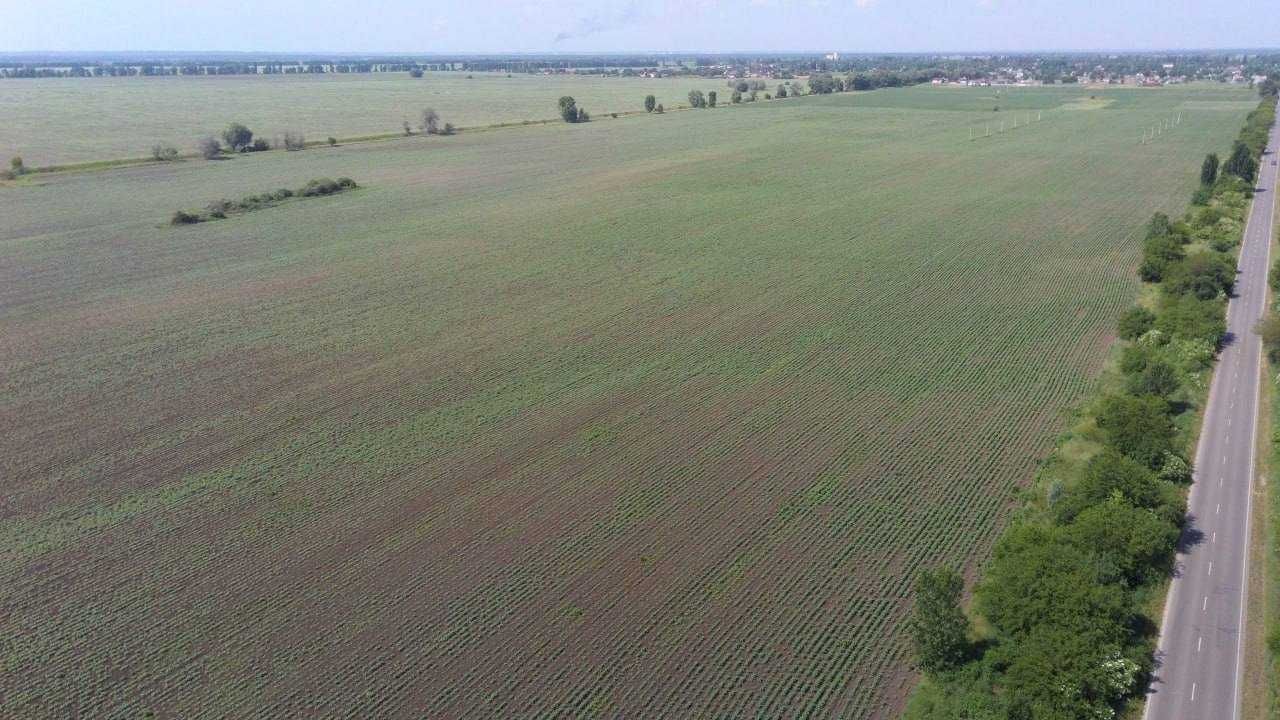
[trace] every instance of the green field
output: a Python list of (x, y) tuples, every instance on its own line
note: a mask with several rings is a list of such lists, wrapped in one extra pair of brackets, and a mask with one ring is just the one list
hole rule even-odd
[(728, 99), (724, 81), (694, 78), (662, 79), (516, 75), (450, 72), (413, 79), (406, 73), (331, 75), (87, 78), (6, 81), (0, 84), (0, 108), (5, 108), (0, 126), (0, 159), (21, 155), (30, 167), (149, 156), (152, 144), (169, 142), (184, 152), (192, 152), (198, 138), (217, 133), (231, 122), (242, 122), (266, 138), (280, 138), (285, 131), (303, 132), (310, 140), (399, 133), (406, 119), (416, 128), (421, 111), (429, 106), (439, 112), (443, 121), (464, 127), (556, 118), (558, 97), (569, 94), (593, 114), (642, 110), (644, 96), (651, 93), (669, 108), (686, 103), (690, 89), (715, 90)]
[[(699, 717), (891, 717), (914, 680), (903, 630), (915, 570), (945, 560), (976, 570), (1026, 480), (1100, 370), (1118, 314), (1134, 299), (1140, 229), (1153, 211), (1180, 212), (1195, 185), (1200, 158), (1228, 146), (1253, 102), (1245, 90), (1195, 87), (1159, 90), (912, 89), (818, 97), (573, 125), (555, 125), (29, 178), (0, 191), (0, 477), (7, 478), (0, 537), (0, 600), (10, 628), (0, 671), (0, 716), (158, 716)], [(304, 183), (315, 176), (352, 176), (362, 188), (185, 228), (166, 225), (173, 210)], [(1042, 121), (971, 143), (968, 133), (1015, 108)], [(1183, 122), (1145, 146), (1140, 131), (1181, 110)]]

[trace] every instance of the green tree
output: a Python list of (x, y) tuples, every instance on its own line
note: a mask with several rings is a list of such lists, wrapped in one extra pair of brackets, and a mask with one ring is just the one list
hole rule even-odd
[(579, 113), (575, 99), (571, 96), (562, 96), (558, 102), (559, 113), (563, 120), (568, 123), (575, 123), (579, 121)]
[(1154, 359), (1139, 373), (1129, 377), (1127, 383), (1128, 390), (1135, 395), (1154, 395), (1166, 398), (1176, 392), (1180, 384), (1177, 372), (1169, 363), (1161, 359)]
[(740, 81), (735, 84), (734, 88), (737, 92), (742, 93), (748, 92), (750, 88), (750, 84), (745, 81)]
[(808, 82), (809, 89), (811, 94), (828, 94), (836, 90), (834, 78), (829, 74), (814, 74), (809, 77)]
[(717, 92), (713, 90), (707, 93), (707, 106), (711, 108), (716, 107), (717, 103)]
[(422, 111), (420, 125), (420, 130), (425, 134), (438, 134), (440, 118), (438, 113), (433, 108), (427, 108)]
[(1232, 152), (1224, 166), (1224, 171), (1240, 178), (1246, 182), (1253, 182), (1257, 169), (1257, 165), (1248, 148), (1243, 141), (1237, 140), (1233, 146)]
[(232, 123), (223, 131), (222, 136), (224, 143), (232, 150), (238, 152), (251, 145), (253, 138), (253, 132), (243, 124), (237, 123)]
[(645, 97), (644, 102), (644, 107), (646, 112), (653, 112), (656, 106), (656, 97), (651, 94)]
[(1113, 448), (1109, 448), (1090, 459), (1081, 475), (1064, 493), (1054, 508), (1060, 522), (1070, 522), (1085, 509), (1097, 504), (1118, 493), (1128, 502), (1136, 507), (1155, 510), (1168, 501), (1164, 490), (1153, 473), (1145, 466), (1123, 455)]
[(960, 605), (963, 581), (959, 573), (949, 567), (933, 570), (924, 570), (918, 576), (915, 585), (915, 601), (914, 612), (909, 622), (910, 631), (914, 641), (919, 665), (926, 673), (935, 674), (953, 669), (964, 663), (969, 651), (969, 623)]
[(1143, 261), (1138, 272), (1143, 280), (1149, 282), (1159, 282), (1171, 266), (1186, 257), (1180, 239), (1169, 233), (1149, 235), (1144, 241), (1143, 248)]
[(1168, 404), (1164, 399), (1151, 395), (1137, 397), (1130, 395), (1110, 395), (1101, 401), (1096, 419), (1097, 424), (1104, 432), (1110, 445), (1128, 457), (1147, 467), (1158, 467), (1165, 454), (1174, 450), (1173, 441), (1177, 429), (1170, 415)]
[(1183, 295), (1166, 295), (1162, 300), (1161, 308), (1157, 318), (1155, 328), (1166, 334), (1177, 338), (1208, 341), (1215, 349), (1219, 346), (1226, 332), (1226, 328), (1223, 316), (1224, 299), (1203, 300), (1192, 294)]
[(1211, 185), (1216, 181), (1218, 172), (1219, 162), (1218, 156), (1214, 153), (1210, 153), (1205, 158), (1202, 164), (1200, 176), (1200, 181), (1202, 185)]
[(691, 108), (701, 108), (705, 107), (706, 102), (704, 94), (701, 90), (691, 90), (688, 94), (688, 98)]
[(1006, 668), (1000, 683), (1006, 706), (1000, 718), (1063, 720), (1093, 720), (1115, 717), (1117, 704), (1132, 692), (1144, 668), (1141, 664), (1123, 653), (1121, 643), (1099, 631), (1083, 631), (1046, 624), (1037, 628), (1017, 644), (1000, 647), (997, 662)]
[(788, 96), (787, 92), (787, 88), (783, 84), (779, 84), (776, 89), (775, 93), (775, 97), (782, 99)]
[(736, 89), (731, 93), (731, 104), (738, 104), (742, 102), (742, 92)]
[(1212, 251), (1200, 251), (1187, 256), (1182, 260), (1171, 265), (1165, 270), (1163, 287), (1166, 292), (1175, 295), (1191, 294), (1205, 300), (1215, 298), (1222, 294), (1230, 295), (1233, 287), (1236, 274), (1235, 266), (1225, 254)]
[(1148, 332), (1154, 325), (1156, 318), (1155, 314), (1143, 307), (1136, 306), (1125, 311), (1120, 318), (1118, 325), (1118, 330), (1121, 338), (1128, 340), (1134, 340)]
[(1135, 507), (1117, 492), (1104, 501), (1082, 511), (1066, 529), (1067, 538), (1079, 547), (1095, 554), (1101, 562), (1104, 574), (1122, 579), (1131, 585), (1137, 585), (1147, 579), (1162, 576), (1168, 572), (1181, 529), (1148, 509)]
[(1059, 628), (1098, 639), (1125, 638), (1133, 613), (1132, 600), (1121, 587), (1102, 583), (1092, 554), (1070, 543), (1060, 527), (1023, 523), (1011, 527), (996, 544), (984, 579), (976, 592), (979, 609), (995, 630), (1000, 639), (1017, 643), (1047, 628)]
[(1147, 237), (1164, 235), (1168, 235), (1172, 233), (1172, 224), (1168, 215), (1161, 212), (1155, 212), (1147, 225)]
[(222, 152), (222, 148), (220, 142), (215, 138), (211, 136), (198, 141), (197, 149), (203, 158), (207, 160), (211, 160), (220, 156)]

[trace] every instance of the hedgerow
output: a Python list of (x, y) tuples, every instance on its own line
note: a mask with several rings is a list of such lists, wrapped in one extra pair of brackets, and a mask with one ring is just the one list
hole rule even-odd
[[(1081, 434), (1093, 450), (1084, 462), (1050, 461), (1042, 472), (1047, 489), (1044, 499), (1034, 498), (998, 540), (975, 594), (974, 611), (989, 629), (977, 644), (954, 630), (954, 620), (941, 628), (939, 605), (959, 599), (933, 590), (939, 583), (920, 582), (912, 631), (927, 679), (909, 705), (908, 716), (919, 718), (1020, 717), (1110, 718), (1145, 688), (1153, 666), (1155, 622), (1143, 610), (1168, 577), (1185, 517), (1185, 493), (1193, 473), (1188, 459), (1194, 422), (1206, 389), (1204, 377), (1224, 337), (1226, 304), (1235, 276), (1234, 248), (1239, 244), (1252, 187), (1245, 177), (1229, 173), (1217, 174), (1197, 191), (1196, 202), (1178, 222), (1158, 213), (1147, 226), (1139, 275), (1159, 288), (1149, 307), (1134, 307), (1120, 318), (1121, 351), (1117, 377), (1083, 414)], [(1275, 115), (1273, 101), (1266, 99), (1249, 115), (1238, 141), (1256, 165)], [(938, 648), (938, 637), (958, 637), (962, 647)], [(964, 662), (938, 663), (939, 657), (964, 658)]]
[(229, 215), (250, 212), (274, 206), (295, 197), (315, 197), (335, 194), (359, 187), (355, 181), (345, 176), (335, 180), (324, 178), (313, 179), (297, 191), (285, 188), (274, 191), (245, 197), (238, 201), (223, 199), (209, 204), (204, 212), (176, 211), (169, 222), (173, 225), (182, 225), (198, 223), (216, 219), (224, 219)]

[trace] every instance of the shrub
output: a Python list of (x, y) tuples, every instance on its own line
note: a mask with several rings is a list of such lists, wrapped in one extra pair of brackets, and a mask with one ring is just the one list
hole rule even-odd
[(422, 70), (417, 68), (414, 68), (409, 71), (410, 76), (414, 78), (422, 78), (424, 74)]
[(1194, 473), (1189, 463), (1179, 455), (1170, 452), (1165, 459), (1158, 476), (1161, 480), (1177, 484), (1187, 484), (1191, 482)]
[(302, 133), (297, 133), (286, 131), (283, 137), (283, 144), (286, 151), (299, 151), (305, 149), (305, 137)]
[(407, 137), (412, 135), (412, 129), (410, 124), (406, 119), (402, 123), (403, 134)]
[(203, 139), (198, 142), (197, 148), (201, 156), (207, 160), (211, 160), (220, 156), (222, 152), (222, 147), (218, 140), (211, 136)]
[(239, 152), (250, 146), (253, 141), (253, 132), (241, 123), (232, 123), (222, 132), (222, 138), (226, 145), (233, 151)]
[(1121, 317), (1119, 323), (1119, 333), (1122, 338), (1128, 340), (1133, 340), (1141, 336), (1151, 329), (1154, 325), (1156, 317), (1154, 313), (1142, 307), (1135, 306), (1126, 311)]
[(446, 135), (452, 135), (456, 133), (456, 129), (454, 125), (446, 122), (443, 127), (441, 134)]
[(172, 225), (181, 225), (198, 223), (202, 220), (198, 215), (180, 210), (175, 212), (170, 221)]
[(305, 197), (312, 197), (331, 194), (339, 190), (337, 183), (330, 179), (325, 178), (323, 179), (314, 179), (310, 181), (300, 190), (298, 194)]
[(10, 172), (13, 177), (21, 176), (27, 172), (27, 169), (21, 156), (13, 156), (10, 161)]
[(1254, 329), (1260, 336), (1265, 350), (1272, 362), (1280, 361), (1280, 316), (1275, 313), (1268, 313), (1258, 322)]
[(242, 152), (259, 152), (271, 150), (271, 146), (270, 142), (263, 138), (255, 138), (249, 146), (242, 148)]
[(665, 112), (664, 107), (660, 102), (656, 107), (655, 111), (656, 113), (661, 114)]
[(154, 160), (161, 161), (172, 161), (178, 159), (179, 153), (177, 149), (167, 144), (157, 144), (152, 146), (151, 152)]
[(327, 138), (327, 142), (330, 147), (333, 147), (337, 145), (337, 139), (331, 136)]
[(328, 195), (357, 187), (356, 183), (350, 178), (343, 177), (335, 181), (328, 178), (320, 178), (309, 181), (306, 186), (298, 191), (298, 195), (305, 197), (311, 197)]
[(578, 116), (576, 122), (583, 123), (590, 121), (590, 117), (588, 113), (585, 109), (579, 108), (578, 111)]
[(731, 93), (731, 104), (741, 104), (743, 97), (742, 92), (736, 89)]

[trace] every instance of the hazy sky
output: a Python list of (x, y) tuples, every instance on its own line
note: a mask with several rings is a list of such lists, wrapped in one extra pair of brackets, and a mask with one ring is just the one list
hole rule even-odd
[(0, 52), (39, 50), (223, 50), (445, 52), (483, 52), (696, 50), (871, 51), (1207, 48), (1280, 47), (1280, 3), (1275, 0), (805, 0), (10, 0), (0, 0)]

